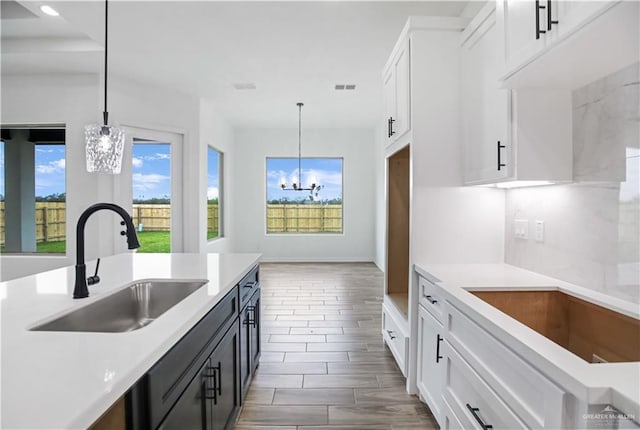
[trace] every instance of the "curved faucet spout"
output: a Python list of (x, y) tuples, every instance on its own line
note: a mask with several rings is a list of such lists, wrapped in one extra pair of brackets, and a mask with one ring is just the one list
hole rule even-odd
[(121, 207), (112, 203), (97, 203), (87, 208), (78, 219), (76, 231), (76, 265), (75, 267), (76, 275), (73, 298), (81, 298), (88, 297), (85, 260), (84, 253), (85, 248), (84, 243), (84, 231), (87, 220), (94, 213), (100, 210), (110, 210), (119, 214), (123, 220), (126, 227), (126, 232), (128, 249), (135, 249), (140, 247), (140, 245), (132, 219), (126, 211)]

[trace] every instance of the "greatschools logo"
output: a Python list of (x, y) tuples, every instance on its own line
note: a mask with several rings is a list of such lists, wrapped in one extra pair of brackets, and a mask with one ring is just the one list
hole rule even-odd
[[(588, 413), (583, 415), (584, 419), (590, 422), (589, 427), (592, 428), (637, 428), (634, 422), (635, 420), (635, 416), (630, 414), (623, 413), (614, 408), (610, 405), (606, 405), (603, 409), (595, 413)], [(624, 425), (625, 422), (629, 423), (629, 426)]]

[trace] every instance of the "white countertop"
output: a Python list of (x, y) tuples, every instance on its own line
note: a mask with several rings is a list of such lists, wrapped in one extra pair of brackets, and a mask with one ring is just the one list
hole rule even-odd
[[(238, 282), (245, 273), (259, 261), (259, 254), (143, 254), (127, 253), (102, 259), (100, 269), (101, 283), (89, 287), (90, 298), (74, 300), (72, 294), (75, 276), (74, 267), (63, 268), (6, 282), (0, 283), (1, 319), (1, 429), (86, 429), (118, 399)], [(165, 279), (208, 279), (209, 283), (183, 300), (146, 327), (126, 333), (36, 332), (28, 329), (74, 308), (84, 306), (122, 287), (133, 280), (146, 278)], [(87, 272), (92, 273), (96, 262), (87, 262)]]
[(587, 362), (465, 290), (539, 290), (543, 289), (558, 290), (640, 320), (640, 306), (540, 274), (506, 264), (415, 264), (415, 270), (422, 276), (442, 287), (452, 300), (483, 325), (490, 333), (512, 349), (552, 380), (579, 398), (591, 404), (611, 404), (623, 412), (635, 416), (637, 420), (640, 416), (640, 362), (593, 364)]

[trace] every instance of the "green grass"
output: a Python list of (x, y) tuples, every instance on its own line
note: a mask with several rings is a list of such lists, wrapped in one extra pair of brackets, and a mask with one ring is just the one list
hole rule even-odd
[(137, 252), (142, 253), (170, 253), (170, 231), (143, 231), (137, 233), (139, 241), (141, 245)]
[[(43, 242), (37, 243), (36, 253), (60, 254), (64, 254), (66, 249), (66, 241), (52, 241), (48, 242)], [(5, 248), (3, 245), (0, 249), (0, 253), (5, 253)]]
[[(137, 233), (141, 246), (137, 252), (144, 253), (167, 253), (171, 252), (170, 243), (170, 232), (166, 231), (144, 231)], [(49, 253), (53, 254), (58, 253), (65, 254), (66, 241), (53, 241), (51, 242), (42, 242), (37, 244), (37, 253)], [(218, 231), (207, 231), (207, 239), (218, 237)], [(5, 249), (4, 246), (0, 248), (0, 253), (4, 253)]]

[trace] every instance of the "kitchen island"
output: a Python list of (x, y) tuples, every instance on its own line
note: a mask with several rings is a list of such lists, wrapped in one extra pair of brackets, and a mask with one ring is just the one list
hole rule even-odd
[[(126, 253), (102, 259), (100, 268), (101, 282), (89, 287), (90, 296), (85, 299), (72, 299), (75, 274), (73, 267), (62, 268), (6, 282), (0, 283), (2, 352), (1, 361), (1, 428), (6, 429), (87, 429), (114, 404), (215, 306), (258, 262), (260, 254), (144, 254)], [(208, 283), (171, 308), (147, 326), (129, 332), (115, 333), (32, 331), (30, 329), (70, 311), (101, 299), (136, 279), (207, 279)], [(92, 271), (96, 262), (87, 262), (88, 271)]]

